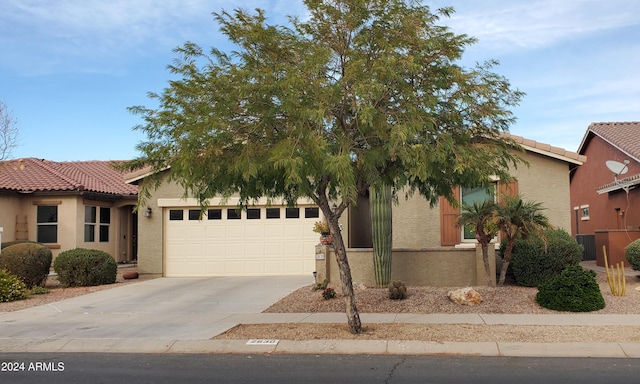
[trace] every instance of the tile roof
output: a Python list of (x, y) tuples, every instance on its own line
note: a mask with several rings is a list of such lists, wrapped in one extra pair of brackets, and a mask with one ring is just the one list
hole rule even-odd
[(114, 169), (112, 165), (115, 161), (90, 161), (56, 162), (33, 158), (25, 158), (0, 162), (0, 190), (6, 190), (22, 192), (39, 192), (48, 191), (55, 192), (84, 191), (116, 195), (127, 195), (136, 196), (139, 187), (125, 183), (125, 173)]
[(609, 143), (616, 148), (625, 153), (640, 163), (640, 122), (599, 122), (590, 124), (579, 148), (579, 152), (583, 152), (588, 142), (592, 135), (596, 135)]
[(505, 136), (509, 137), (522, 146), (525, 150), (538, 153), (547, 156), (562, 160), (573, 164), (582, 165), (587, 159), (585, 155), (580, 154), (563, 149), (563, 148), (551, 146), (550, 144), (541, 143), (534, 140), (528, 139), (518, 136), (512, 134), (506, 133)]

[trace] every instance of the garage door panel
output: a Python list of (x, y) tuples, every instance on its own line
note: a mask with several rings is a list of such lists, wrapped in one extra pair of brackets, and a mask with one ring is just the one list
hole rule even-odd
[[(318, 241), (319, 235), (312, 232), (313, 224), (319, 218), (286, 218), (282, 208), (280, 218), (266, 219), (265, 207), (261, 207), (260, 219), (248, 219), (243, 211), (240, 219), (227, 219), (225, 207), (221, 219), (188, 220), (187, 210), (192, 208), (184, 208), (184, 220), (168, 220), (168, 212), (169, 208), (165, 209), (165, 275), (170, 276), (268, 275), (291, 274), (309, 274), (315, 269), (314, 248)], [(301, 207), (299, 216), (304, 216), (306, 211)]]

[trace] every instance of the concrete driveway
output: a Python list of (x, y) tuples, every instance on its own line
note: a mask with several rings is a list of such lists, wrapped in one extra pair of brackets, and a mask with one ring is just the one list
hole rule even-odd
[(105, 290), (25, 310), (0, 314), (0, 339), (130, 339), (183, 339), (208, 339), (236, 325), (233, 315), (259, 313), (284, 296), (301, 287), (313, 283), (313, 276), (272, 276), (265, 277), (159, 278)]

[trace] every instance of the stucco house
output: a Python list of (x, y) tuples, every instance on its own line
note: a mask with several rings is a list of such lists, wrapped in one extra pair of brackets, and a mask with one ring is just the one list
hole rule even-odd
[(604, 266), (603, 246), (606, 247), (609, 260), (615, 262), (625, 262), (624, 249), (630, 242), (640, 237), (640, 122), (590, 123), (577, 152), (588, 157), (588, 161), (574, 171), (571, 177), (571, 202), (574, 212), (574, 218), (572, 222), (572, 233), (595, 253), (597, 265)]
[(62, 251), (79, 247), (102, 250), (110, 254), (119, 262), (128, 262), (136, 259), (137, 215), (132, 211), (137, 202), (138, 187), (124, 182), (124, 173), (114, 169), (109, 161), (56, 162), (33, 158), (25, 158), (0, 162), (0, 225), (3, 229), (1, 241), (28, 240), (41, 242), (52, 250), (54, 258)]
[[(337, 267), (330, 246), (319, 246), (319, 235), (312, 231), (314, 223), (322, 218), (318, 208), (310, 201), (299, 201), (295, 208), (262, 201), (244, 211), (236, 211), (237, 198), (224, 202), (219, 199), (210, 199), (208, 208), (201, 220), (199, 207), (195, 198), (183, 198), (184, 190), (173, 183), (163, 182), (140, 209), (150, 213), (139, 221), (139, 240), (138, 269), (140, 273), (174, 276), (310, 274), (315, 271), (318, 279), (328, 278), (337, 281)], [(405, 197), (400, 191), (399, 204), (393, 208), (394, 275), (410, 284), (423, 285), (479, 285), (486, 280), (475, 249), (476, 238), (455, 225), (457, 213), (444, 199), (434, 208), (421, 196)], [(498, 191), (522, 194), (525, 199), (542, 203), (552, 224), (570, 231), (572, 215), (569, 193), (569, 172), (586, 161), (585, 156), (521, 137), (512, 136), (526, 151), (520, 154), (531, 166), (522, 165), (510, 171), (518, 180), (507, 185), (496, 180)], [(372, 256), (367, 196), (363, 196), (358, 203), (342, 216), (342, 227), (354, 281), (373, 285)], [(487, 193), (485, 188), (458, 189), (454, 192), (464, 201)], [(147, 182), (144, 171), (129, 177), (128, 182), (135, 184)]]

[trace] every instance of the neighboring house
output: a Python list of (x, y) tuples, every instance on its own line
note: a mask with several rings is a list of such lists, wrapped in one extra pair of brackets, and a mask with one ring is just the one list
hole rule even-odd
[(631, 241), (640, 237), (640, 122), (612, 122), (608, 123), (594, 123), (589, 126), (577, 152), (588, 157), (589, 161), (576, 169), (571, 176), (571, 204), (574, 210), (574, 219), (572, 223), (572, 233), (587, 246), (588, 250), (594, 253), (598, 265), (604, 266), (603, 251), (602, 247), (606, 245), (608, 258), (616, 263), (624, 260), (624, 249)]
[[(275, 204), (267, 205), (265, 199), (242, 213), (236, 210), (237, 199), (232, 198), (223, 204), (220, 199), (211, 199), (209, 209), (199, 221), (200, 208), (194, 198), (183, 198), (184, 190), (173, 183), (164, 182), (155, 190), (141, 209), (151, 213), (139, 222), (138, 272), (168, 276), (262, 275), (318, 273), (318, 278), (326, 276), (335, 281), (337, 267), (331, 265), (333, 257), (328, 257), (329, 248), (317, 247), (319, 234), (312, 232), (314, 222), (321, 219), (321, 213), (311, 201), (300, 201), (295, 209)], [(477, 261), (475, 253), (475, 235), (466, 233), (455, 225), (458, 212), (445, 201), (432, 208), (426, 200), (418, 195), (406, 198), (401, 191), (393, 211), (394, 273), (404, 271), (403, 279), (409, 284), (434, 285), (482, 284), (485, 279), (477, 279)], [(572, 214), (569, 196), (569, 175), (571, 170), (585, 162), (585, 157), (565, 150), (515, 136), (511, 136), (525, 148), (525, 152), (518, 154), (529, 163), (529, 167), (523, 164), (511, 171), (518, 181), (505, 185), (496, 180), (496, 186), (500, 192), (520, 193), (524, 199), (540, 202), (553, 225), (570, 231)], [(364, 195), (358, 203), (342, 216), (343, 233), (354, 281), (372, 285), (370, 223), (368, 213), (368, 198)], [(486, 188), (455, 190), (461, 201), (484, 196)], [(144, 183), (147, 175), (142, 172), (129, 176), (128, 183)]]
[(86, 248), (102, 250), (110, 254), (120, 263), (136, 260), (137, 215), (132, 212), (137, 202), (137, 186), (125, 183), (123, 173), (112, 168), (112, 162), (102, 161), (55, 162), (33, 158), (25, 158), (0, 162), (0, 225), (3, 229), (2, 241), (27, 240), (41, 242), (52, 250), (54, 257), (61, 251), (77, 248)]

